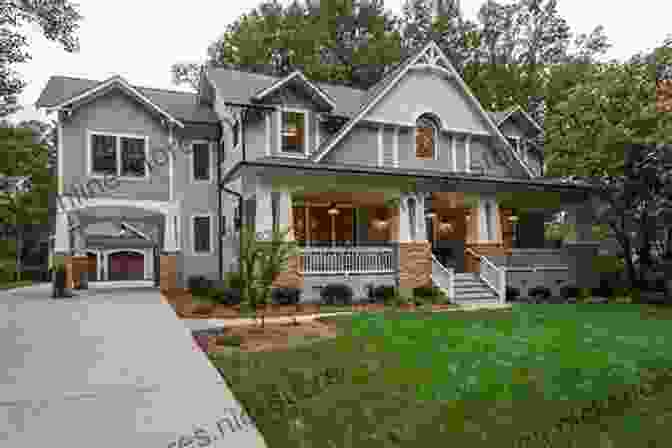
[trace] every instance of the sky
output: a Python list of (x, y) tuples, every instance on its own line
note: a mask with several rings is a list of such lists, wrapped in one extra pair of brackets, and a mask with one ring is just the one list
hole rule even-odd
[[(33, 107), (50, 76), (59, 75), (102, 80), (119, 73), (133, 85), (186, 91), (187, 87), (173, 85), (169, 68), (175, 62), (201, 62), (205, 60), (207, 46), (222, 34), (229, 23), (258, 4), (260, 0), (192, 0), (185, 2), (158, 0), (117, 0), (113, 2), (100, 0), (76, 0), (83, 19), (77, 33), (80, 40), (80, 52), (68, 54), (60, 45), (45, 39), (37, 26), (29, 25), (25, 28), (32, 60), (14, 66), (28, 85), (18, 99), (25, 109), (9, 118), (14, 121), (33, 119), (47, 120), (47, 116)], [(558, 9), (575, 33), (589, 33), (598, 25), (602, 25), (613, 46), (606, 57), (624, 60), (639, 51), (650, 50), (659, 45), (672, 33), (672, 2), (663, 0), (640, 0), (635, 3), (609, 0), (558, 0)], [(466, 18), (475, 20), (477, 11), (485, 0), (461, 0), (462, 9)], [(401, 12), (403, 0), (385, 0), (386, 7), (397, 13)]]

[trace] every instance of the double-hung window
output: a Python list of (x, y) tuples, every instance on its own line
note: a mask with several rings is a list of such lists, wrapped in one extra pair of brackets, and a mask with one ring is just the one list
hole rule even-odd
[(211, 223), (211, 216), (207, 215), (200, 216), (194, 216), (192, 224), (192, 236), (193, 252), (196, 254), (210, 254), (212, 251), (212, 240), (211, 236), (212, 232)]
[(212, 175), (210, 144), (206, 142), (200, 142), (198, 143), (193, 143), (192, 150), (192, 180), (196, 182), (210, 182)]
[(280, 132), (281, 130), (280, 148), (280, 152), (290, 154), (303, 155), (307, 153), (307, 112), (303, 111), (285, 110), (281, 112), (280, 120), (281, 122)]
[(148, 141), (146, 137), (89, 132), (89, 175), (114, 175), (129, 178), (144, 178), (148, 175), (147, 164)]

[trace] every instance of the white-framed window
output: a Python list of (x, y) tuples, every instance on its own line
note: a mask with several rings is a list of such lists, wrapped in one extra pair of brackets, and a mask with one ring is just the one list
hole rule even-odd
[(211, 145), (208, 141), (195, 141), (191, 143), (192, 147), (191, 156), (191, 166), (190, 170), (192, 183), (211, 182), (213, 176), (212, 173), (213, 169)]
[(213, 234), (213, 222), (212, 215), (208, 214), (191, 215), (191, 216), (191, 233), (192, 251), (194, 255), (212, 255), (214, 246), (212, 236)]
[(143, 135), (115, 133), (87, 130), (87, 171), (90, 177), (112, 175), (125, 179), (147, 179), (149, 175), (148, 161), (149, 157), (149, 138)]
[(437, 156), (439, 128), (435, 119), (428, 114), (423, 114), (417, 120), (415, 129), (416, 141), (416, 158), (421, 159), (426, 159), (435, 160)]
[(289, 155), (304, 157), (308, 155), (309, 121), (309, 112), (306, 110), (290, 108), (284, 108), (278, 112), (279, 127), (279, 153)]

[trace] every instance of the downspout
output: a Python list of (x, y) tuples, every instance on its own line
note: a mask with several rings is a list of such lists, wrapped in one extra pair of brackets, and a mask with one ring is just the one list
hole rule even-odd
[[(217, 212), (218, 219), (217, 228), (219, 229), (218, 234), (218, 280), (223, 280), (223, 244), (222, 239), (223, 229), (221, 228), (222, 220), (222, 205), (221, 190), (218, 189), (217, 201), (218, 205), (218, 214)], [(217, 185), (219, 186), (221, 179), (221, 164), (222, 162), (221, 157), (224, 146), (222, 141), (223, 133), (221, 123), (219, 126), (219, 131), (217, 149)]]

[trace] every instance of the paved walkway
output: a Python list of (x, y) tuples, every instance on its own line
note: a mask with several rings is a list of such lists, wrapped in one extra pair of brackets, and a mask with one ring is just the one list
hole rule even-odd
[(15, 447), (153, 447), (160, 448), (195, 447), (265, 447), (265, 443), (255, 427), (244, 416), (240, 418), (240, 407), (224, 381), (202, 352), (196, 348), (190, 332), (176, 316), (170, 306), (162, 302), (158, 290), (129, 289), (80, 291), (78, 296), (68, 299), (50, 299), (51, 287), (47, 284), (0, 293), (0, 446)]
[[(185, 318), (182, 321), (186, 327), (193, 331), (226, 327), (251, 325), (255, 323), (254, 318), (195, 319)], [(486, 309), (506, 309), (511, 308), (510, 304), (476, 304), (468, 306), (462, 306), (458, 308), (440, 310), (434, 312), (468, 311)], [(334, 313), (325, 313), (311, 314), (296, 316), (297, 322), (304, 322), (313, 320), (318, 318), (339, 315), (348, 315), (353, 314), (352, 310)], [(274, 324), (290, 323), (295, 319), (291, 316), (276, 316), (265, 318), (265, 323)]]

